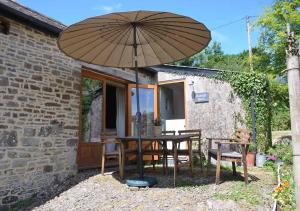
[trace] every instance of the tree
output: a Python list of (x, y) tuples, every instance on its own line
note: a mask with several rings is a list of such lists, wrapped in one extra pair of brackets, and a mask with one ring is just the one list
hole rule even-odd
[(299, 14), (300, 6), (300, 0), (275, 0), (271, 7), (267, 8), (264, 14), (258, 18), (258, 20), (255, 25), (261, 29), (260, 39), (259, 44), (260, 48), (264, 49), (270, 55), (271, 61), (271, 72), (274, 74), (280, 74), (286, 67), (286, 62), (285, 47), (287, 43), (286, 40), (286, 27), (287, 23), (290, 23), (292, 32), (294, 30), (296, 40), (300, 38), (300, 12)]

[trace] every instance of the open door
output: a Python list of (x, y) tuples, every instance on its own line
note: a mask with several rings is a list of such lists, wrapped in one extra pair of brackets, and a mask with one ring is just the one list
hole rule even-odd
[[(100, 142), (102, 131), (116, 132), (120, 136), (124, 136), (126, 127), (126, 106), (127, 102), (126, 100), (127, 82), (117, 78), (88, 70), (82, 70), (81, 81), (81, 92), (80, 115), (80, 129), (77, 157), (78, 169), (98, 167), (101, 165), (101, 160), (102, 148)], [(107, 152), (115, 150), (115, 144), (107, 144), (106, 147)], [(115, 163), (114, 162), (107, 162), (107, 165), (112, 165)]]
[[(151, 135), (151, 133), (154, 121), (158, 118), (158, 92), (157, 85), (152, 85), (146, 84), (144, 85), (139, 85), (140, 99), (141, 122), (142, 126), (141, 127), (141, 135)], [(136, 84), (128, 84), (128, 123), (127, 134), (133, 136), (137, 135), (136, 120), (136, 114), (137, 110), (136, 101)], [(135, 142), (131, 142), (128, 148), (134, 149), (137, 147)], [(144, 156), (144, 160), (150, 160), (152, 156)], [(147, 147), (147, 143), (143, 143), (143, 147)]]

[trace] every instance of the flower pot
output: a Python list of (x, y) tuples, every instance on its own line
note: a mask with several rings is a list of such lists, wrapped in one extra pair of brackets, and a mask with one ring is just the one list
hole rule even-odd
[(246, 156), (246, 160), (248, 168), (249, 167), (253, 167), (255, 164), (256, 153), (252, 152), (248, 152)]
[(162, 130), (161, 126), (153, 126), (153, 135), (156, 136), (160, 136), (162, 134)]
[(266, 160), (266, 155), (262, 153), (257, 153), (256, 156), (256, 166), (259, 167), (263, 167), (264, 164)]

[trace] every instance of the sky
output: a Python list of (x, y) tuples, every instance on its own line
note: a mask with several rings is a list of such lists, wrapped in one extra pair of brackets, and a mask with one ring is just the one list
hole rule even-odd
[[(250, 19), (252, 24), (259, 15), (263, 14), (265, 8), (271, 6), (272, 0), (83, 0), (50, 0), (46, 1), (36, 0), (16, 0), (21, 4), (68, 25), (75, 23), (89, 17), (105, 14), (112, 12), (140, 10), (166, 11), (188, 16), (205, 24), (212, 32), (212, 41), (217, 41), (221, 43), (222, 48), (225, 53), (232, 54), (238, 53), (244, 50), (248, 49), (248, 41), (246, 27), (246, 20), (241, 18), (248, 16), (255, 16)], [(259, 29), (252, 29), (252, 46), (255, 47), (258, 39)]]

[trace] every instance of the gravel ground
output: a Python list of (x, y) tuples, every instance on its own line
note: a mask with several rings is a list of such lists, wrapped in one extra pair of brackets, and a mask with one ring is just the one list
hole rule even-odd
[[(262, 200), (259, 205), (254, 205), (244, 200), (236, 202), (231, 200), (223, 201), (215, 199), (215, 193), (221, 193), (225, 194), (233, 187), (242, 183), (242, 178), (238, 177), (234, 178), (230, 172), (226, 171), (222, 171), (222, 177), (223, 182), (218, 186), (214, 185), (214, 174), (208, 175), (202, 173), (197, 168), (193, 177), (187, 169), (180, 170), (177, 182), (178, 186), (173, 189), (173, 175), (171, 170), (167, 176), (162, 174), (161, 169), (156, 169), (154, 172), (151, 168), (147, 168), (145, 175), (155, 176), (158, 180), (158, 185), (151, 188), (130, 188), (125, 184), (125, 180), (120, 181), (116, 173), (108, 173), (104, 176), (100, 175), (98, 170), (80, 172), (68, 185), (80, 182), (59, 195), (43, 204), (32, 209), (37, 210), (110, 210), (271, 210), (272, 200), (270, 193), (273, 187), (273, 178), (271, 174), (258, 169), (254, 169), (250, 170), (251, 178), (251, 182), (249, 186), (257, 192)], [(127, 176), (136, 176), (132, 171), (127, 171)], [(60, 186), (61, 190), (65, 187)]]

